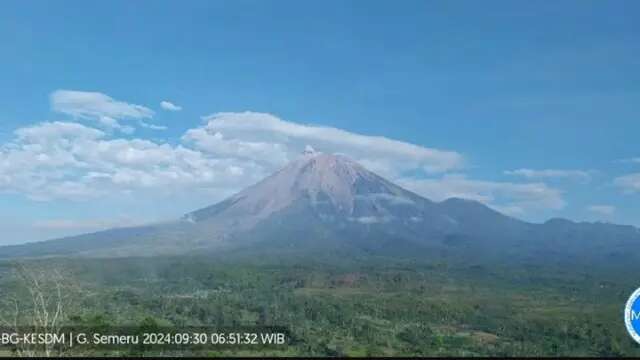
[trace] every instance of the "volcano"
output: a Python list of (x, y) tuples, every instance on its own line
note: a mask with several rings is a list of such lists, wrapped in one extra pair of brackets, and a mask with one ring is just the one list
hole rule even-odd
[(577, 223), (561, 219), (554, 219), (542, 224), (529, 223), (502, 214), (476, 201), (452, 198), (441, 202), (433, 202), (390, 182), (344, 156), (319, 153), (308, 148), (300, 157), (267, 178), (214, 205), (188, 213), (179, 219), (159, 224), (108, 230), (95, 233), (28, 244), (0, 247), (0, 258), (54, 256), (106, 256), (110, 257), (196, 254), (268, 254), (276, 256), (317, 255), (368, 256), (422, 259), (451, 259), (462, 262), (539, 262), (569, 263), (636, 262), (638, 257), (631, 250), (640, 243), (640, 232), (636, 227), (597, 223)]

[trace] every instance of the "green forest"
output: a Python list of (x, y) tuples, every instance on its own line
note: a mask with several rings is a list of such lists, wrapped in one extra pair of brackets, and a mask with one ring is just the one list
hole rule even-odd
[(121, 326), (137, 329), (174, 328), (197, 326), (228, 328), (277, 327), (286, 329), (289, 338), (285, 346), (241, 346), (171, 349), (137, 346), (110, 348), (64, 349), (22, 348), (10, 345), (0, 347), (2, 356), (41, 355), (110, 355), (287, 356), (302, 355), (325, 356), (617, 356), (640, 356), (640, 350), (626, 333), (622, 316), (625, 301), (634, 288), (634, 277), (619, 271), (594, 274), (588, 269), (568, 269), (544, 267), (509, 267), (379, 259), (339, 261), (300, 258), (295, 261), (227, 261), (219, 258), (191, 256), (111, 259), (55, 258), (4, 262), (0, 264), (1, 321), (4, 329), (34, 325), (53, 330), (68, 326), (80, 326), (96, 329)]

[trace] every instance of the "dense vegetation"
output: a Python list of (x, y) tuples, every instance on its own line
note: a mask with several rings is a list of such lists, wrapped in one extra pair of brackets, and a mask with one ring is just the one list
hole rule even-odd
[[(626, 334), (622, 318), (623, 303), (638, 284), (625, 273), (600, 271), (597, 276), (588, 269), (524, 268), (476, 265), (466, 266), (435, 262), (426, 263), (393, 261), (383, 259), (334, 263), (304, 259), (283, 264), (278, 261), (251, 263), (201, 257), (175, 257), (171, 258), (85, 259), (52, 259), (23, 262), (21, 268), (61, 272), (65, 282), (74, 284), (66, 288), (64, 324), (96, 326), (122, 325), (133, 326), (281, 326), (289, 329), (289, 346), (252, 348), (245, 347), (193, 350), (196, 355), (309, 355), (328, 356), (407, 355), (471, 355), (640, 356), (639, 348)], [(0, 292), (28, 301), (29, 293), (14, 272), (16, 264), (7, 262), (0, 269)], [(94, 349), (92, 354), (159, 354), (159, 350), (135, 348), (115, 350)], [(11, 311), (10, 303), (4, 302), (2, 312), (5, 318)], [(11, 347), (3, 347), (3, 355), (11, 354)]]

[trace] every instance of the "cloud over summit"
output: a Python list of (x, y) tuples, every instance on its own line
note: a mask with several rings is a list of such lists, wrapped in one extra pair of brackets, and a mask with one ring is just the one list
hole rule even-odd
[[(385, 137), (360, 134), (342, 129), (287, 121), (271, 114), (254, 112), (221, 112), (203, 117), (204, 123), (183, 133), (178, 144), (168, 144), (144, 138), (124, 138), (111, 131), (106, 131), (75, 122), (46, 122), (17, 129), (12, 140), (0, 147), (0, 192), (21, 193), (32, 199), (43, 201), (59, 199), (81, 200), (140, 191), (181, 192), (179, 191), (228, 194), (254, 183), (296, 158), (310, 146), (321, 152), (342, 154), (352, 158), (371, 170), (422, 195), (435, 200), (457, 197), (477, 200), (509, 213), (516, 214), (539, 209), (559, 209), (565, 206), (561, 191), (540, 183), (520, 183), (476, 180), (450, 172), (465, 170), (465, 157), (456, 151), (431, 148)], [(153, 112), (141, 106), (124, 103), (100, 93), (88, 93), (60, 90), (51, 95), (53, 107), (76, 118), (116, 117), (137, 119), (142, 126), (153, 126), (141, 120), (153, 116)]]
[[(371, 170), (390, 176), (396, 176), (407, 170), (421, 170), (428, 173), (442, 172), (461, 168), (464, 163), (463, 156), (455, 151), (451, 151), (429, 148), (380, 136), (364, 135), (336, 128), (312, 125), (306, 125), (284, 120), (270, 114), (253, 112), (228, 113), (217, 113), (204, 117), (206, 126), (187, 132), (185, 139), (194, 141), (194, 145), (205, 150), (214, 143), (225, 143), (233, 144), (241, 149), (271, 149), (270, 155), (283, 159), (299, 153), (309, 144), (319, 151), (342, 153), (369, 166)], [(210, 139), (218, 137), (215, 142)], [(206, 140), (211, 140), (208, 146)]]

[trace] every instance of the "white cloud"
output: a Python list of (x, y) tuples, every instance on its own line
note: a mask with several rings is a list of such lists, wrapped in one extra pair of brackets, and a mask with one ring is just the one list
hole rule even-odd
[[(256, 182), (298, 156), (309, 145), (323, 152), (342, 153), (358, 161), (370, 169), (411, 190), (436, 201), (457, 197), (477, 200), (513, 215), (541, 209), (560, 209), (566, 206), (560, 191), (538, 182), (528, 183), (497, 182), (473, 180), (461, 175), (449, 174), (436, 179), (424, 178), (424, 174), (449, 171), (463, 166), (463, 157), (456, 152), (432, 149), (383, 137), (361, 135), (334, 128), (304, 125), (282, 120), (268, 114), (250, 113), (220, 113), (207, 118), (205, 125), (187, 131), (182, 138), (183, 144), (173, 145), (160, 143), (148, 140), (120, 138), (113, 134), (76, 123), (62, 122), (43, 123), (16, 130), (14, 139), (0, 148), (0, 192), (22, 193), (35, 200), (69, 199), (78, 200), (148, 191), (151, 195), (181, 192), (212, 194), (228, 194)], [(211, 197), (212, 202), (220, 198)]]
[(283, 120), (266, 113), (245, 112), (241, 113), (218, 113), (204, 117), (207, 125), (188, 131), (182, 139), (205, 152), (228, 155), (234, 154), (243, 158), (249, 158), (258, 161), (269, 158), (271, 163), (282, 164), (302, 152), (307, 144), (322, 152), (342, 153), (358, 161), (370, 169), (389, 177), (396, 177), (407, 171), (419, 170), (430, 173), (447, 171), (463, 167), (463, 156), (453, 151), (447, 151), (429, 148), (380, 136), (361, 135), (336, 128), (301, 124)]
[(623, 192), (628, 193), (633, 193), (640, 192), (640, 173), (635, 173), (627, 175), (618, 177), (614, 179), (614, 185), (620, 188)]
[(183, 137), (183, 145), (168, 145), (147, 140), (117, 138), (112, 134), (76, 123), (62, 122), (43, 123), (17, 130), (13, 141), (0, 148), (0, 191), (20, 192), (35, 200), (68, 199), (84, 199), (143, 189), (169, 191), (197, 188), (206, 189), (223, 189), (225, 193), (237, 190), (266, 176), (296, 157), (310, 144), (324, 151), (344, 153), (358, 160), (375, 171), (381, 170), (393, 179), (408, 171), (442, 171), (462, 166), (462, 156), (454, 152), (431, 149), (391, 139), (354, 134), (340, 129), (301, 125), (278, 119), (268, 114), (246, 113), (217, 114), (203, 126), (187, 131)]
[(589, 171), (577, 170), (567, 170), (551, 169), (535, 170), (523, 168), (521, 169), (505, 171), (504, 170), (504, 174), (507, 175), (519, 176), (531, 179), (554, 178), (571, 178), (586, 182), (591, 181), (591, 174)]
[(127, 125), (123, 125), (117, 120), (107, 116), (103, 116), (97, 120), (100, 125), (104, 128), (111, 130), (118, 130), (126, 134), (132, 134), (135, 132), (135, 128)]
[(123, 119), (130, 118), (135, 119), (150, 118), (155, 114), (152, 110), (140, 105), (131, 104), (116, 100), (102, 93), (67, 90), (57, 90), (52, 93), (50, 97), (52, 110), (81, 118), (99, 118), (106, 116), (118, 119)]
[(161, 108), (165, 110), (172, 111), (178, 111), (182, 110), (182, 107), (174, 104), (172, 102), (166, 101), (162, 101), (160, 104)]
[(608, 215), (613, 215), (616, 209), (616, 207), (609, 205), (592, 205), (587, 207), (587, 210), (601, 215), (605, 215), (610, 216)]
[(635, 158), (631, 158), (618, 160), (616, 161), (622, 163), (627, 163), (640, 164), (640, 157), (633, 157)]
[(564, 208), (566, 204), (562, 196), (562, 192), (543, 183), (516, 183), (473, 180), (459, 174), (449, 174), (437, 179), (404, 178), (397, 180), (398, 184), (423, 196), (435, 201), (441, 201), (453, 197), (479, 201), (500, 211), (513, 215), (521, 214), (530, 211), (551, 209), (555, 210)]
[(167, 192), (184, 190), (195, 191), (202, 189), (221, 189), (226, 190), (248, 185), (264, 175), (263, 170), (251, 162), (238, 159), (208, 157), (198, 151), (189, 149), (181, 145), (173, 146), (140, 139), (109, 139), (107, 133), (76, 123), (55, 122), (40, 124), (16, 130), (14, 141), (0, 148), (0, 191), (22, 193), (35, 200), (49, 200), (58, 198), (79, 200), (102, 196), (110, 196), (134, 190), (146, 190)]
[(110, 130), (118, 130), (129, 134), (133, 132), (132, 126), (121, 125), (120, 120), (132, 119), (139, 120), (153, 118), (154, 112), (150, 109), (141, 105), (131, 104), (116, 100), (105, 94), (97, 92), (91, 92), (68, 90), (56, 90), (50, 96), (50, 102), (52, 110), (61, 113), (69, 115), (76, 119), (92, 120), (97, 122), (103, 127)]
[(220, 132), (213, 132), (206, 128), (195, 128), (187, 131), (183, 137), (183, 141), (197, 149), (213, 156), (236, 158), (249, 160), (258, 162), (274, 170), (278, 167), (283, 165), (296, 156), (296, 151), (288, 147), (284, 144), (269, 142), (244, 140), (243, 137), (235, 138), (227, 138)]
[(19, 141), (23, 143), (34, 144), (34, 145), (43, 143), (47, 144), (52, 141), (56, 141), (60, 139), (89, 139), (93, 140), (101, 138), (105, 136), (105, 133), (99, 130), (75, 123), (63, 122), (49, 122), (34, 126), (19, 129), (14, 132)]

